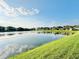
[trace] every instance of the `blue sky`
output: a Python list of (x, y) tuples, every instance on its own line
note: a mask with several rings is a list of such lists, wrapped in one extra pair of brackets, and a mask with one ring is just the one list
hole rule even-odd
[(16, 26), (29, 27), (35, 27), (46, 26), (50, 26), (65, 25), (72, 25), (79, 24), (79, 2), (78, 4), (79, 0), (1, 0), (0, 7), (0, 12), (1, 10), (0, 15), (0, 25), (7, 26), (13, 26), (18, 27)]

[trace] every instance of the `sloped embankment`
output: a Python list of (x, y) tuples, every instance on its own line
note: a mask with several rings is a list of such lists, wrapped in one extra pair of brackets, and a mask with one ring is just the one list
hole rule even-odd
[(49, 43), (34, 49), (27, 52), (25, 52), (21, 54), (17, 55), (13, 57), (8, 58), (11, 59), (78, 59), (79, 57), (79, 32), (73, 35), (68, 36), (55, 41)]

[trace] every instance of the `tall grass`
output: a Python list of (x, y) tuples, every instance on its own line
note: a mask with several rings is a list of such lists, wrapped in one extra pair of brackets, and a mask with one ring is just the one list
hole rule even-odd
[(49, 43), (34, 49), (27, 52), (25, 52), (21, 54), (17, 55), (13, 57), (8, 58), (11, 59), (79, 59), (79, 32), (73, 35), (67, 36), (65, 36), (65, 37), (55, 41)]

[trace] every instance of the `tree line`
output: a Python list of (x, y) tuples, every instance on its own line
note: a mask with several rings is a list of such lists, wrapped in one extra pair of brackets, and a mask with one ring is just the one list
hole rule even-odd
[(0, 32), (4, 32), (17, 31), (31, 31), (35, 30), (33, 31), (38, 30), (79, 30), (79, 25), (75, 25), (71, 26), (69, 25), (65, 25), (67, 26), (58, 26), (48, 27), (44, 27), (32, 28), (26, 28), (18, 27), (18, 28), (10, 26), (4, 27), (5, 26), (0, 26)]
[(72, 26), (68, 25), (64, 25), (66, 26), (59, 26), (47, 27), (38, 27), (37, 30), (75, 30), (73, 31), (78, 30), (79, 30), (79, 25), (74, 25)]
[(26, 28), (18, 27), (18, 28), (10, 26), (6, 27), (2, 26), (0, 26), (0, 32), (5, 32), (16, 31), (29, 31), (36, 30), (33, 28)]

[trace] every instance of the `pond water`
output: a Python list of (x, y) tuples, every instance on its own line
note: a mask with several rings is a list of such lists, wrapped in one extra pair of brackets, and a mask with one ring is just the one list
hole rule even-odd
[(57, 35), (56, 35), (52, 33), (47, 33), (43, 34), (45, 33), (40, 33), (40, 34), (36, 32), (4, 32), (0, 33), (0, 59), (7, 59), (8, 56), (14, 55), (25, 51), (39, 46), (52, 41), (55, 40), (56, 40), (64, 36), (65, 35), (59, 35), (61, 34)]

